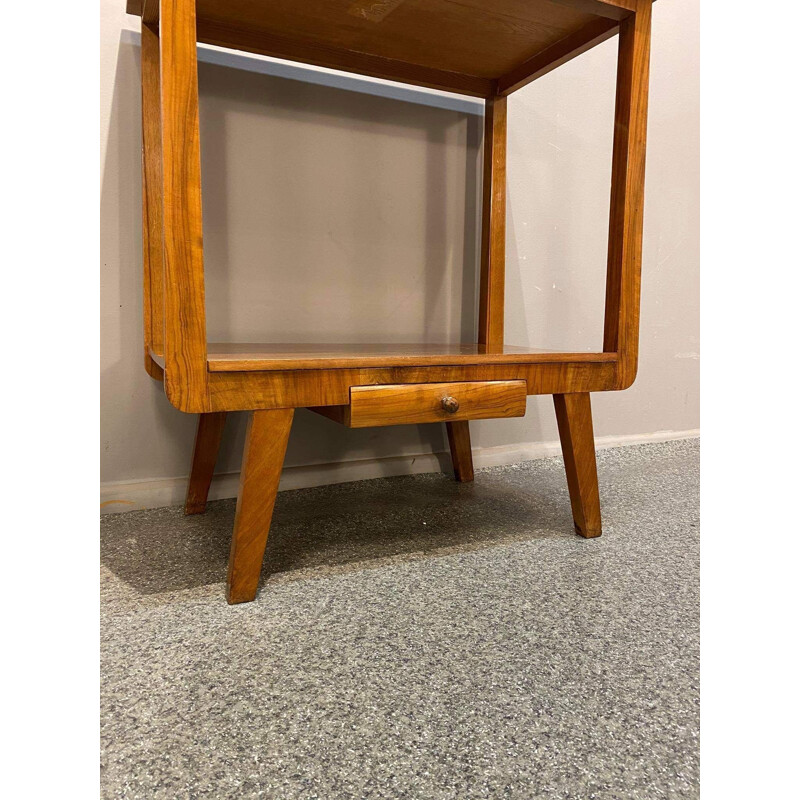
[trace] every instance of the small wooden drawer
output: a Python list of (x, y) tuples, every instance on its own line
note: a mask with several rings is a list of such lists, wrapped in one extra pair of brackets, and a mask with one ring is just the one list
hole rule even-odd
[(364, 386), (352, 387), (350, 394), (351, 401), (345, 412), (343, 422), (353, 428), (407, 424), (524, 416), (526, 409), (526, 381), (496, 381)]

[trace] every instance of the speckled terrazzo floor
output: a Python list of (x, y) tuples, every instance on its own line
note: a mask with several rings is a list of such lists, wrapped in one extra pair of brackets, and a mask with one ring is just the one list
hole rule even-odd
[(254, 603), (229, 608), (224, 601), (223, 581), (235, 502), (213, 503), (204, 517), (185, 518), (174, 508), (107, 516), (101, 524), (102, 600), (101, 777), (103, 798), (322, 798), (390, 798), (471, 800), (475, 798), (698, 798), (699, 566), (698, 440), (604, 450), (598, 454), (605, 533), (601, 539), (585, 541), (573, 534), (562, 461), (552, 459), (478, 471), (474, 485), (458, 485), (442, 474), (395, 478), (280, 493), (260, 593)]

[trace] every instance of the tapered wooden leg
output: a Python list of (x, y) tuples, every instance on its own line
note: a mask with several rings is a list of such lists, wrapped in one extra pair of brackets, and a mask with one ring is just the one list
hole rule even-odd
[(209, 490), (221, 442), (226, 416), (226, 412), (200, 413), (197, 429), (188, 488), (183, 512), (188, 515), (205, 513)]
[(450, 448), (455, 478), (457, 482), (470, 482), (474, 480), (472, 454), (468, 421), (456, 421), (446, 423), (447, 432)]
[(230, 604), (252, 601), (256, 595), (261, 568), (284, 459), (294, 411), (293, 409), (276, 409), (251, 412), (248, 422), (229, 563), (227, 583), (227, 599)]
[(578, 533), (587, 538), (601, 536), (601, 520), (595, 449), (589, 393), (554, 394), (554, 401), (575, 527)]

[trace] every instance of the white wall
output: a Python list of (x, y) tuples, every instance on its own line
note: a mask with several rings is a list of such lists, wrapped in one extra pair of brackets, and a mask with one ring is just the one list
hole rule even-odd
[[(474, 338), (481, 121), (476, 103), (350, 77), (330, 78), (302, 67), (265, 66), (276, 75), (249, 71), (260, 66), (242, 55), (226, 62), (249, 65), (248, 71), (206, 62), (220, 56), (205, 54), (199, 67), (208, 333), (212, 341), (455, 341)], [(509, 103), (506, 341), (510, 344), (587, 350), (601, 347), (616, 41), (611, 40), (511, 96)], [(699, 10), (697, 0), (672, 0), (654, 5), (640, 369), (633, 389), (594, 396), (595, 434), (609, 441), (667, 431), (685, 432), (699, 427)], [(110, 510), (178, 500), (190, 456), (195, 419), (174, 410), (141, 365), (141, 234), (139, 53), (136, 18), (125, 15), (123, 0), (102, 0), (102, 382), (102, 492)], [(291, 485), (438, 468), (446, 443), (442, 425), (350, 431), (303, 410), (297, 412), (286, 459)], [(472, 424), (477, 463), (495, 463), (541, 452), (536, 444), (557, 439), (551, 399), (530, 397), (526, 418)], [(223, 474), (238, 471), (244, 420), (234, 419), (217, 470)], [(232, 494), (236, 482), (221, 480), (214, 496)]]

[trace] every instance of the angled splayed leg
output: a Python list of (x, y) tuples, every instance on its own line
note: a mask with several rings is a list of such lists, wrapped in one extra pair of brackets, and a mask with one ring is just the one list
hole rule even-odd
[(252, 601), (255, 598), (293, 416), (294, 409), (271, 409), (251, 412), (248, 424), (230, 555), (227, 583), (227, 597), (230, 604)]
[(184, 508), (185, 515), (201, 514), (205, 512), (209, 490), (222, 438), (225, 421), (227, 416), (226, 412), (200, 413), (196, 435), (191, 470)]
[(455, 479), (459, 482), (472, 482), (474, 478), (472, 454), (468, 421), (446, 422), (447, 432), (450, 448)]
[(601, 522), (599, 493), (590, 400), (589, 393), (554, 394), (554, 401), (575, 527), (578, 533), (587, 538), (601, 536)]

